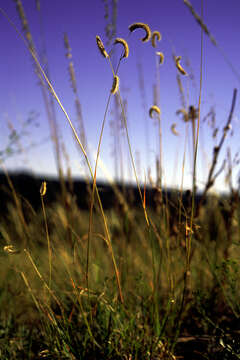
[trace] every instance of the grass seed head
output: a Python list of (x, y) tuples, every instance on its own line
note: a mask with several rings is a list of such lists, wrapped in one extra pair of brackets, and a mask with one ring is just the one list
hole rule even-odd
[(146, 33), (145, 37), (141, 38), (142, 42), (146, 42), (150, 40), (151, 36), (151, 32), (150, 28), (147, 24), (139, 22), (135, 23), (134, 23), (129, 26), (130, 33), (131, 32), (132, 32), (137, 29), (139, 28), (144, 29)]
[(4, 246), (3, 250), (10, 255), (16, 254), (20, 253), (20, 250), (17, 249), (13, 246), (15, 245), (6, 245), (8, 246)]
[(100, 36), (97, 35), (96, 38), (97, 45), (102, 55), (106, 58), (110, 57), (109, 56), (106, 50), (105, 49), (105, 48), (101, 39)]
[(176, 66), (179, 71), (182, 75), (188, 75), (181, 65), (180, 64), (181, 56), (177, 56), (176, 58), (175, 56), (175, 60)]
[(183, 114), (183, 118), (184, 122), (188, 122), (189, 121), (189, 117), (187, 111), (183, 108), (178, 110), (177, 110), (176, 114), (179, 115), (179, 114)]
[(160, 65), (163, 64), (164, 60), (164, 54), (161, 52), (156, 52), (156, 55), (160, 56), (159, 57), (159, 63)]
[(114, 44), (122, 44), (124, 48), (124, 53), (122, 57), (123, 58), (128, 58), (129, 54), (129, 49), (127, 41), (122, 38), (116, 38), (114, 42)]
[(69, 42), (68, 37), (66, 33), (64, 33), (64, 43), (65, 47), (67, 50), (67, 51), (71, 52), (72, 49), (71, 48)]
[(149, 110), (149, 115), (152, 119), (153, 117), (153, 112), (156, 112), (159, 116), (161, 112), (159, 107), (157, 105), (153, 105)]
[(70, 58), (71, 60), (72, 56), (71, 52), (72, 50), (70, 46), (67, 34), (65, 32), (64, 37), (64, 44), (67, 51), (66, 56), (69, 60)]
[(28, 44), (30, 50), (31, 51), (35, 53), (35, 50), (33, 41), (29, 26), (27, 18), (24, 11), (23, 5), (21, 0), (15, 0), (16, 4), (17, 11), (22, 25), (23, 32), (28, 43)]
[(43, 197), (46, 193), (47, 188), (47, 184), (46, 181), (43, 181), (40, 188), (40, 195)]
[(116, 94), (117, 90), (118, 92), (119, 86), (119, 77), (116, 75), (115, 74), (113, 81), (113, 86), (112, 84), (111, 92), (112, 94)]
[(176, 129), (176, 123), (173, 123), (171, 126), (171, 131), (175, 136), (179, 136), (179, 134), (177, 130)]
[(159, 31), (154, 31), (152, 34), (151, 43), (152, 41), (152, 45), (155, 49), (156, 47), (156, 40), (160, 41), (161, 39), (161, 35)]

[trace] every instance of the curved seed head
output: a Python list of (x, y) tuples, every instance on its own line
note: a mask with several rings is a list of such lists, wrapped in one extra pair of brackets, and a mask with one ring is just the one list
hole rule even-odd
[(177, 56), (176, 58), (175, 56), (175, 60), (176, 66), (179, 71), (182, 75), (188, 75), (181, 65), (180, 64), (181, 56)]
[(183, 114), (183, 118), (184, 122), (188, 122), (189, 121), (189, 117), (187, 111), (184, 109), (180, 109), (178, 110), (177, 110), (176, 114), (179, 115), (179, 114)]
[(156, 40), (160, 41), (161, 39), (161, 35), (159, 31), (154, 31), (152, 34), (151, 43), (152, 41), (152, 45), (155, 49), (156, 47)]
[(139, 22), (135, 23), (134, 23), (129, 26), (130, 33), (131, 32), (132, 32), (137, 29), (139, 28), (144, 29), (146, 33), (145, 38), (144, 36), (141, 40), (144, 42), (146, 42), (150, 40), (151, 36), (151, 32), (150, 28), (147, 24)]
[(97, 35), (96, 38), (97, 45), (102, 55), (106, 58), (110, 57), (109, 56), (106, 50), (105, 49), (105, 48), (101, 39), (100, 36)]
[(112, 94), (116, 94), (117, 90), (118, 92), (119, 86), (119, 77), (116, 75), (115, 74), (113, 81), (113, 86), (112, 84), (111, 92)]
[(149, 115), (152, 119), (153, 117), (153, 112), (156, 112), (159, 116), (161, 112), (159, 107), (157, 105), (153, 105), (149, 110)]
[(161, 52), (156, 52), (156, 55), (160, 56), (159, 57), (159, 63), (160, 65), (163, 64), (164, 60), (164, 54)]
[(129, 49), (127, 41), (121, 38), (116, 38), (114, 42), (114, 44), (122, 44), (124, 48), (124, 53), (122, 57), (123, 58), (127, 58), (129, 55)]
[(43, 197), (46, 193), (47, 188), (47, 184), (46, 181), (43, 181), (40, 188), (40, 195)]
[(179, 134), (177, 130), (176, 129), (176, 123), (173, 123), (171, 126), (171, 131), (175, 136), (179, 136)]
[(3, 250), (7, 253), (11, 255), (14, 254), (20, 253), (20, 250), (17, 249), (13, 246), (15, 245), (6, 245), (8, 246), (4, 246)]

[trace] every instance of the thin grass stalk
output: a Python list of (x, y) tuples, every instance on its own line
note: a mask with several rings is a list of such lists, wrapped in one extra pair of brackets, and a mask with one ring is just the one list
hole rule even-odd
[[(49, 287), (51, 290), (52, 272), (52, 253), (50, 239), (48, 227), (46, 212), (45, 208), (44, 199), (43, 200), (45, 193), (40, 192), (41, 202), (43, 214), (45, 226), (46, 236), (47, 236), (48, 250), (49, 269)], [(45, 185), (46, 187), (46, 184)]]
[(20, 272), (20, 273), (28, 290), (31, 295), (34, 302), (40, 314), (42, 311), (38, 301), (33, 292), (25, 275), (23, 271)]
[[(26, 276), (25, 275), (25, 274), (22, 270), (20, 273), (27, 288), (29, 292), (30, 293), (34, 303), (38, 310), (40, 314), (46, 315), (46, 311), (43, 307), (39, 302), (34, 294)], [(47, 314), (48, 320), (49, 318), (56, 328), (57, 326), (57, 324), (55, 318), (53, 320), (53, 315), (54, 314), (50, 315), (51, 310), (47, 305), (49, 311)], [(50, 331), (49, 326), (49, 324), (42, 320), (42, 324), (46, 329), (46, 330)]]
[[(60, 149), (58, 137), (58, 130), (57, 126), (56, 115), (52, 96), (50, 99), (50, 103), (46, 92), (46, 88), (40, 73), (38, 67), (35, 67), (35, 71), (39, 79), (44, 102), (50, 127), (52, 139), (55, 145), (55, 153), (58, 171), (63, 194), (64, 196), (66, 191), (63, 176), (61, 162), (60, 153)], [(24, 10), (21, 0), (14, 0), (16, 3), (17, 11), (19, 15), (22, 25), (28, 47), (31, 50), (36, 54), (36, 49), (34, 44), (32, 35), (30, 31), (29, 25)], [(49, 79), (49, 73), (47, 60), (46, 53), (46, 48), (44, 40), (43, 31), (43, 26), (39, 3), (38, 2), (37, 9), (39, 14), (40, 20), (40, 35), (42, 43), (43, 49), (43, 53), (42, 58), (46, 73)]]
[[(196, 138), (196, 142), (194, 152), (194, 158), (193, 175), (192, 196), (191, 221), (190, 219), (190, 235), (188, 243), (188, 247), (187, 266), (188, 267), (187, 271), (190, 271), (190, 265), (189, 261), (191, 249), (192, 234), (195, 204), (196, 184), (196, 174), (197, 160), (198, 144), (199, 138), (200, 120), (202, 92), (203, 72), (203, 28), (201, 28), (201, 46), (200, 73), (200, 87), (199, 91), (198, 112), (197, 131)], [(203, 0), (201, 0), (201, 18), (203, 18)]]
[(160, 332), (159, 309), (159, 295), (157, 290), (158, 286), (158, 281), (157, 283), (158, 277), (158, 272), (156, 268), (156, 264), (157, 260), (159, 257), (156, 250), (156, 240), (154, 239), (153, 232), (153, 228), (149, 226), (149, 232), (148, 232), (150, 239), (151, 248), (152, 256), (152, 261), (153, 281), (153, 309), (154, 319), (153, 317), (154, 328), (156, 332), (156, 335), (159, 336)]
[[(186, 151), (187, 146), (188, 130), (188, 126), (186, 126), (186, 131), (185, 138), (184, 149), (182, 165), (182, 172), (181, 185), (180, 190), (179, 207), (179, 211), (178, 224), (180, 230), (182, 219), (182, 207), (183, 189), (184, 177), (185, 169)], [(180, 245), (180, 232), (178, 232), (178, 242), (177, 240), (179, 247)]]
[[(176, 341), (178, 337), (180, 331), (181, 323), (181, 319), (185, 304), (188, 296), (190, 295), (189, 292), (191, 290), (190, 286), (191, 276), (190, 266), (191, 244), (192, 240), (194, 212), (195, 203), (196, 181), (196, 168), (197, 154), (199, 133), (200, 121), (200, 112), (202, 89), (202, 83), (203, 61), (203, 28), (201, 31), (201, 50), (200, 73), (200, 87), (199, 96), (198, 115), (197, 132), (196, 141), (194, 149), (193, 177), (192, 192), (192, 202), (190, 223), (190, 227), (189, 227), (187, 218), (186, 221), (186, 267), (184, 275), (184, 281), (182, 299), (181, 304), (178, 315), (178, 319), (176, 329), (176, 334), (173, 341)], [(203, 10), (203, 1), (201, 1), (202, 12)], [(195, 138), (195, 132), (194, 135), (193, 142)]]
[(61, 303), (52, 290), (51, 290), (41, 274), (38, 269), (31, 255), (27, 249), (24, 249), (24, 251), (29, 259), (32, 265), (38, 276), (39, 277), (46, 287), (48, 291), (56, 302), (61, 310), (62, 314), (63, 317), (64, 315), (64, 309)]
[[(75, 73), (74, 64), (72, 58), (72, 52), (67, 34), (65, 32), (64, 37), (64, 42), (66, 50), (67, 50), (66, 57), (68, 60), (68, 68), (70, 79), (70, 83), (74, 94), (75, 100), (75, 104), (80, 133), (80, 139), (85, 149), (88, 150), (87, 138), (86, 135), (84, 123), (82, 113), (81, 105), (80, 101), (77, 87), (77, 83)], [(85, 169), (88, 170), (88, 168)]]
[[(147, 114), (147, 104), (145, 87), (143, 70), (142, 69), (142, 63), (139, 61), (137, 64), (138, 73), (138, 77), (140, 93), (142, 100), (142, 106), (144, 115), (145, 131), (145, 143), (146, 159), (147, 165), (148, 167), (150, 163), (150, 159), (149, 155), (150, 151), (149, 140), (149, 121), (146, 114)], [(147, 166), (147, 170), (149, 169)]]
[(128, 132), (128, 128), (126, 119), (125, 110), (123, 104), (123, 102), (121, 96), (120, 91), (118, 91), (118, 94), (122, 111), (122, 115), (123, 117), (124, 123), (127, 139), (128, 146), (132, 164), (137, 185), (144, 212), (145, 219), (148, 227), (150, 225), (146, 208), (141, 190), (140, 185), (138, 178), (134, 161), (131, 147), (130, 140)]
[(238, 81), (240, 81), (240, 75), (236, 68), (235, 68), (230, 60), (227, 55), (219, 45), (219, 44), (210, 32), (208, 28), (204, 22), (203, 23), (202, 14), (201, 17), (196, 13), (193, 7), (189, 1), (190, 0), (184, 0), (184, 4), (188, 7), (192, 14), (195, 19), (201, 28), (201, 29), (209, 38), (211, 42), (217, 49), (223, 57), (225, 61), (230, 68), (234, 75), (237, 77)]
[[(96, 177), (98, 162), (100, 154), (100, 150), (102, 139), (104, 129), (106, 120), (106, 117), (110, 102), (112, 93), (110, 92), (105, 110), (104, 117), (102, 125), (98, 144), (97, 153), (95, 164), (94, 175), (92, 176), (93, 182), (90, 207), (89, 224), (88, 232), (87, 253), (86, 276), (86, 281), (88, 290), (89, 288), (89, 262), (90, 250), (90, 246), (92, 235), (93, 210), (95, 190), (99, 199), (100, 199), (96, 183)], [(119, 291), (120, 300), (122, 303), (124, 302), (122, 293), (121, 288), (119, 273), (116, 262), (112, 247), (110, 236), (107, 225), (105, 228), (106, 235), (108, 240), (107, 241), (111, 254), (116, 275)], [(108, 57), (111, 69), (114, 76), (116, 75), (120, 66), (121, 58), (119, 60), (116, 71), (116, 74), (114, 72), (110, 57)], [(101, 209), (102, 208), (101, 199), (99, 203)], [(88, 297), (89, 295), (89, 289), (88, 291)]]
[(162, 179), (163, 175), (162, 160), (162, 135), (161, 118), (159, 113), (158, 125), (159, 141), (159, 172), (159, 182), (160, 190), (162, 193)]
[[(157, 186), (159, 187), (161, 199), (162, 207), (163, 205), (163, 156), (162, 135), (162, 128), (161, 113), (157, 113), (158, 125), (158, 132), (159, 154), (159, 171), (157, 174)], [(159, 57), (156, 53), (155, 59), (156, 67), (156, 84), (154, 90), (154, 105), (157, 105), (160, 109), (160, 68), (161, 64), (159, 64)], [(165, 193), (165, 207), (162, 208), (162, 213), (167, 231), (169, 234), (169, 225), (168, 204), (168, 196), (166, 191)], [(167, 249), (169, 249), (169, 239), (167, 236)]]
[[(117, 95), (119, 96), (120, 106), (121, 104), (122, 115), (126, 132), (128, 145), (131, 159), (138, 188), (142, 204), (144, 211), (145, 218), (148, 226), (149, 228), (149, 222), (148, 217), (141, 190), (137, 175), (131, 147), (128, 131), (124, 106), (123, 107), (123, 102), (120, 94), (120, 90), (118, 88)], [(111, 63), (110, 58), (108, 58), (112, 71), (114, 77), (117, 74), (120, 64), (122, 58), (120, 58), (117, 66), (116, 73), (115, 73)], [(120, 293), (120, 298), (123, 303), (123, 298)], [(116, 257), (113, 257), (113, 260), (116, 265), (115, 258)], [(113, 245), (109, 244), (111, 248), (112, 250), (112, 246)], [(119, 277), (118, 275), (118, 280), (120, 281)], [(95, 167), (95, 172), (96, 170), (96, 165)], [(96, 179), (96, 175), (95, 173), (95, 177)]]
[[(67, 190), (63, 174), (63, 169), (62, 167), (60, 147), (64, 143), (60, 144), (59, 136), (60, 132), (57, 121), (56, 113), (54, 103), (54, 97), (49, 95), (46, 90), (47, 90), (44, 82), (40, 74), (37, 65), (36, 68), (36, 73), (40, 81), (41, 89), (46, 111), (50, 129), (51, 136), (54, 146), (54, 153), (57, 166), (57, 170), (59, 177), (61, 188), (61, 196), (64, 206), (66, 203)], [(40, 56), (40, 60), (47, 76), (50, 81), (50, 75), (47, 56), (47, 52), (46, 45), (43, 28), (43, 18), (40, 6), (40, 1), (36, 1), (36, 8), (39, 15), (40, 29), (40, 34), (41, 44), (42, 50)], [(30, 39), (33, 45), (33, 49), (35, 49), (32, 37), (32, 35)], [(27, 40), (28, 38), (26, 33)]]
[[(73, 279), (69, 270), (65, 264), (63, 265), (68, 273), (71, 283), (77, 299), (78, 304), (79, 302), (80, 307), (87, 330), (91, 339), (96, 346), (100, 349), (101, 349), (101, 347), (96, 340), (92, 332), (90, 324), (87, 318), (86, 313), (84, 310), (81, 298), (81, 292), (84, 290), (79, 290), (77, 289)], [(89, 295), (89, 290), (87, 287), (88, 297)], [(92, 313), (91, 315), (90, 313), (90, 317), (92, 317)], [(91, 313), (91, 311), (89, 312)]]
[[(159, 114), (157, 114), (158, 120), (158, 125), (159, 145), (159, 174), (157, 174), (158, 177), (161, 194), (162, 197), (162, 173), (163, 175), (162, 166), (162, 136), (161, 119), (161, 115)], [(160, 109), (160, 72), (159, 67), (160, 67), (159, 63), (158, 58), (159, 57), (155, 56), (156, 68), (156, 99), (154, 105), (157, 105)]]
[(102, 124), (99, 140), (98, 144), (94, 173), (93, 178), (93, 182), (91, 196), (90, 208), (89, 221), (88, 234), (87, 249), (87, 253), (86, 274), (86, 279), (87, 287), (89, 290), (89, 264), (90, 248), (90, 244), (92, 236), (92, 230), (93, 214), (94, 198), (96, 187), (96, 178), (98, 162), (100, 153), (100, 149), (101, 145), (106, 118), (112, 94), (110, 93), (108, 98), (107, 103), (105, 110), (104, 117)]
[[(193, 147), (194, 161), (195, 163), (195, 159), (196, 145), (196, 129), (195, 118), (194, 116), (191, 120), (192, 132), (192, 143)], [(193, 165), (193, 182), (197, 181), (196, 180), (194, 176), (195, 172), (194, 174), (194, 163)], [(196, 184), (195, 185), (196, 187)]]
[[(174, 340), (176, 341), (180, 331), (181, 323), (181, 319), (184, 308), (186, 304), (187, 299), (190, 294), (191, 288), (191, 277), (190, 264), (191, 246), (193, 230), (193, 224), (195, 203), (196, 183), (196, 167), (198, 144), (199, 135), (200, 119), (200, 112), (202, 89), (202, 83), (203, 61), (203, 29), (201, 32), (201, 50), (200, 73), (200, 87), (199, 96), (198, 115), (197, 132), (194, 150), (193, 176), (192, 191), (192, 201), (190, 223), (190, 227), (188, 223), (188, 219), (186, 219), (186, 254), (185, 252), (186, 258), (186, 266), (184, 276), (184, 281), (182, 299), (181, 304), (178, 315), (178, 319), (176, 329), (176, 334)], [(203, 12), (203, 1), (201, 1), (202, 10)], [(195, 138), (195, 132), (194, 135), (193, 142)]]
[[(127, 123), (124, 105), (121, 97), (120, 90), (118, 90), (117, 94), (119, 98), (120, 105), (121, 107), (123, 120), (126, 133), (127, 140), (129, 151), (133, 169), (140, 197), (144, 211), (145, 219), (148, 226), (150, 225), (149, 222), (147, 213), (144, 201), (141, 190), (140, 185), (137, 174), (131, 147), (130, 140), (129, 136)], [(109, 58), (110, 65), (112, 69), (113, 76), (115, 76), (117, 74), (121, 59), (120, 57), (120, 59), (117, 68), (116, 73), (115, 73), (110, 60)]]
[[(123, 140), (121, 134), (122, 136), (122, 114), (118, 112), (117, 113), (117, 118), (119, 125), (117, 128), (118, 132), (119, 148), (119, 154), (120, 162), (119, 160), (120, 168), (120, 181), (124, 189), (124, 173), (123, 158), (123, 154), (124, 150), (123, 145), (121, 140)], [(117, 101), (117, 97), (115, 97), (115, 103), (116, 111), (118, 107), (119, 109), (119, 105)]]
[[(98, 162), (100, 151), (101, 142), (106, 118), (107, 111), (109, 106), (111, 95), (111, 93), (110, 93), (107, 104), (105, 112), (99, 141), (96, 160), (93, 181), (93, 186), (91, 202), (90, 210), (88, 239), (87, 252), (87, 267), (86, 271), (87, 283), (88, 284), (89, 263), (90, 243), (91, 236), (92, 230), (92, 216), (93, 210), (94, 194), (96, 186), (96, 173)], [(142, 203), (147, 224), (149, 225), (146, 209), (142, 195), (138, 179), (134, 162), (131, 148), (127, 125), (125, 111), (120, 93), (119, 89), (116, 94), (118, 94), (122, 112), (122, 115), (126, 132), (129, 149), (135, 176)], [(111, 62), (110, 57), (108, 57), (110, 66), (112, 70), (113, 76), (116, 76), (117, 73), (119, 68), (122, 57), (119, 60), (116, 70), (116, 73), (114, 70)]]
[(206, 184), (204, 190), (197, 208), (196, 215), (195, 214), (196, 218), (199, 214), (200, 207), (202, 206), (203, 202), (206, 198), (207, 193), (208, 191), (213, 185), (217, 177), (221, 172), (223, 169), (224, 163), (224, 161), (222, 166), (218, 172), (214, 175), (214, 171), (217, 164), (218, 157), (221, 149), (224, 143), (227, 133), (227, 132), (230, 128), (231, 123), (236, 103), (237, 93), (237, 89), (235, 88), (233, 92), (233, 95), (231, 107), (227, 122), (225, 127), (221, 138), (218, 144), (214, 149), (214, 153), (212, 162), (208, 175), (207, 183)]
[[(185, 255), (186, 261), (185, 266), (183, 290), (181, 304), (178, 312), (178, 316), (176, 324), (174, 330), (175, 333), (171, 349), (172, 351), (176, 343), (177, 339), (179, 335), (182, 321), (182, 316), (186, 303), (186, 301), (189, 295), (189, 291), (191, 290), (190, 285), (191, 277), (190, 266), (190, 262), (191, 248), (193, 223), (194, 215), (195, 199), (196, 185), (195, 187), (196, 179), (196, 168), (197, 154), (199, 133), (200, 121), (200, 112), (202, 89), (202, 83), (203, 61), (203, 28), (201, 31), (201, 49), (200, 72), (200, 88), (199, 95), (198, 116), (197, 131), (196, 142), (194, 152), (193, 174), (192, 193), (192, 203), (191, 210), (190, 227), (188, 224), (188, 219), (186, 219), (186, 250)], [(203, 0), (201, 0), (201, 9), (203, 13)]]
[[(94, 176), (92, 170), (88, 157), (84, 148), (70, 119), (66, 111), (58, 97), (53, 87), (44, 71), (41, 66), (34, 52), (29, 48), (28, 48), (41, 73), (43, 77), (47, 83), (54, 97), (59, 105), (65, 116), (69, 124), (78, 143), (82, 151), (86, 161), (92, 178), (94, 181)], [(111, 240), (105, 215), (97, 186), (96, 187), (96, 192), (100, 208), (101, 213), (103, 218), (104, 226), (106, 234), (108, 240), (109, 248), (111, 254), (115, 272), (119, 293), (120, 299), (123, 304), (123, 299), (121, 287), (120, 282), (119, 274), (113, 251), (111, 244)], [(4, 11), (0, 7), (0, 10), (5, 17), (15, 30), (26, 46), (28, 47), (27, 42), (11, 20)]]
[[(57, 120), (53, 97), (48, 98), (47, 94), (46, 89), (42, 80), (39, 76), (40, 80), (41, 88), (49, 123), (50, 127), (51, 133), (52, 138), (55, 145), (55, 154), (57, 165), (58, 172), (64, 196), (66, 192), (61, 161), (60, 146), (58, 136), (59, 132), (59, 128), (57, 124)], [(40, 36), (42, 44), (42, 55), (40, 58), (44, 66), (45, 72), (50, 80), (50, 73), (48, 63), (46, 45), (43, 28), (43, 18), (42, 13), (40, 9), (40, 4), (37, 8), (39, 14), (40, 28)]]

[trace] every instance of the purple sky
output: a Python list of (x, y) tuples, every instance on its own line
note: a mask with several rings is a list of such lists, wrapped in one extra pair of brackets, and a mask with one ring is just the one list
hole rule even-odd
[[(144, 182), (144, 172), (147, 176), (147, 168), (151, 166), (151, 175), (155, 179), (155, 159), (159, 149), (157, 131), (154, 121), (143, 110), (137, 63), (141, 63), (145, 86), (147, 111), (153, 104), (153, 87), (156, 77), (156, 62), (155, 51), (163, 51), (165, 58), (164, 63), (160, 68), (160, 100), (163, 142), (163, 157), (164, 185), (180, 187), (181, 183), (186, 126), (176, 112), (181, 106), (180, 98), (176, 80), (177, 71), (172, 58), (172, 44), (176, 54), (182, 56), (181, 65), (190, 72), (185, 62), (189, 61), (194, 75), (194, 82), (188, 77), (181, 77), (185, 94), (189, 99), (189, 105), (198, 106), (201, 50), (201, 29), (182, 0), (156, 1), (118, 0), (117, 36), (127, 39), (130, 50), (129, 58), (121, 62), (119, 71), (121, 96), (128, 101), (127, 110), (130, 139), (140, 180)], [(68, 63), (62, 35), (67, 32), (72, 51), (79, 95), (91, 158), (94, 159), (109, 92), (112, 86), (112, 75), (109, 62), (101, 56), (96, 46), (96, 35), (99, 35), (106, 45), (107, 39), (105, 33), (104, 4), (101, 0), (87, 1), (48, 1), (40, 0), (43, 29), (52, 84), (74, 124), (76, 123), (76, 113), (73, 93), (69, 83)], [(37, 121), (39, 126), (29, 125), (29, 133), (20, 139), (20, 144), (24, 150), (22, 154), (9, 157), (4, 163), (8, 169), (23, 169), (42, 174), (56, 174), (56, 166), (46, 113), (40, 87), (33, 68), (33, 62), (26, 47), (13, 28), (0, 12), (0, 38), (2, 55), (0, 69), (1, 84), (0, 109), (1, 130), (0, 135), (0, 152), (8, 145), (10, 131), (7, 124), (9, 120), (17, 131), (21, 131), (23, 124), (29, 117), (31, 110), (39, 114)], [(218, 142), (229, 113), (234, 88), (239, 89), (239, 79), (233, 73), (220, 51), (211, 43), (209, 38), (204, 33), (203, 42), (203, 78), (201, 120), (209, 111), (211, 106), (215, 106), (217, 123), (219, 134), (215, 144), (212, 138), (212, 132), (206, 121), (201, 123), (199, 143), (197, 181), (199, 188), (203, 186), (212, 157), (213, 146)], [(240, 4), (238, 0), (221, 1), (203, 1), (203, 19), (217, 43), (233, 66), (240, 73), (239, 64), (240, 44), (239, 40), (240, 26), (239, 18)], [(68, 156), (73, 175), (80, 176), (84, 174), (83, 162), (75, 143), (68, 122), (56, 103), (57, 121)], [(112, 155), (114, 142), (109, 125), (114, 107), (114, 100), (112, 96), (101, 151), (101, 158), (109, 174), (114, 178), (115, 174), (114, 159)], [(40, 20), (34, 0), (22, 0), (23, 5), (37, 51), (41, 52)], [(155, 49), (151, 46), (151, 42), (143, 43), (139, 40), (144, 34), (140, 29), (129, 36), (128, 26), (135, 22), (143, 22), (148, 24), (152, 31), (157, 30), (161, 32), (162, 38)], [(227, 147), (231, 147), (232, 158), (239, 149), (239, 98), (238, 96), (233, 121), (233, 135), (227, 137), (218, 166), (226, 155)], [(189, 128), (184, 179), (184, 187), (191, 187), (191, 129)], [(21, 32), (22, 28), (14, 1), (6, 1), (0, 5)], [(129, 161), (125, 135), (121, 137), (124, 169), (124, 179), (133, 179), (133, 173), (129, 169)], [(224, 189), (224, 171), (216, 183), (215, 189)], [(201, 14), (201, 0), (192, 0), (192, 4), (197, 13)], [(176, 137), (170, 132), (170, 125), (175, 122), (180, 136)], [(149, 147), (146, 156), (146, 128), (147, 126)], [(107, 177), (99, 166), (98, 178)], [(120, 55), (121, 45), (116, 45), (116, 59)], [(237, 166), (232, 176), (236, 184), (238, 171)], [(27, 149), (32, 142), (38, 146)], [(118, 161), (118, 178), (120, 175), (120, 161)], [(111, 45), (105, 48), (110, 51)]]

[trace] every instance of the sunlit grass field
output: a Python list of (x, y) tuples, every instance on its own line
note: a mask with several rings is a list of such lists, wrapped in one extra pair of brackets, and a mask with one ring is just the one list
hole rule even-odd
[[(111, 58), (100, 37), (96, 36), (96, 46), (111, 68), (113, 75), (113, 81), (97, 147), (98, 151), (92, 167), (89, 157), (88, 146), (77, 90), (70, 44), (66, 33), (64, 39), (69, 67), (70, 81), (73, 91), (79, 123), (79, 135), (40, 64), (21, 1), (17, 0), (17, 10), (23, 25), (23, 31), (19, 36), (19, 41), (24, 41), (34, 62), (34, 69), (44, 92), (48, 111), (52, 105), (51, 98), (55, 99), (65, 115), (77, 143), (88, 174), (86, 195), (88, 210), (78, 206), (70, 170), (65, 177), (61, 165), (61, 154), (56, 119), (50, 115), (49, 120), (59, 175), (60, 190), (56, 201), (48, 202), (50, 194), (48, 181), (42, 181), (38, 191), (40, 207), (35, 208), (31, 201), (18, 192), (4, 164), (8, 156), (13, 155), (11, 147), (22, 138), (14, 128), (10, 128), (9, 145), (1, 154), (1, 166), (6, 178), (7, 185), (0, 184), (2, 193), (8, 193), (9, 201), (0, 219), (0, 310), (0, 359), (127, 359), (240, 359), (239, 320), (240, 312), (239, 291), (240, 221), (239, 192), (232, 185), (232, 164), (228, 157), (228, 174), (229, 194), (224, 196), (208, 194), (222, 170), (216, 171), (220, 152), (231, 128), (237, 94), (234, 90), (229, 114), (218, 143), (212, 150), (213, 156), (206, 184), (201, 194), (196, 192), (196, 173), (201, 105), (201, 83), (198, 107), (176, 109), (191, 130), (193, 169), (192, 190), (175, 190), (169, 195), (163, 188), (161, 111), (156, 101), (148, 110), (150, 116), (158, 123), (159, 155), (156, 161), (157, 178), (154, 182), (150, 176), (144, 185), (140, 184), (136, 163), (132, 151), (124, 104), (119, 87), (118, 69), (122, 61), (127, 61), (129, 50), (127, 40), (120, 38), (110, 39), (113, 46), (122, 46), (123, 50), (116, 70), (112, 67)], [(135, 178), (138, 195), (138, 206), (125, 187), (115, 182), (109, 183), (115, 195), (114, 206), (105, 210), (103, 204), (104, 194), (99, 187), (96, 175), (105, 123), (110, 101), (114, 98), (121, 114), (129, 155)], [(151, 24), (136, 23), (129, 26), (130, 35), (137, 30), (142, 33), (141, 42), (151, 41), (154, 48), (161, 37), (160, 33), (151, 31)], [(188, 76), (181, 62), (181, 56), (172, 54), (178, 74), (178, 86), (181, 94), (181, 77)], [(155, 189), (154, 205), (149, 206), (147, 192), (148, 188)], [(157, 68), (164, 62), (164, 54), (156, 52)], [(176, 124), (172, 124), (172, 133), (178, 137)], [(201, 31), (206, 33), (206, 26), (200, 21)], [(182, 168), (184, 174), (184, 157)]]

